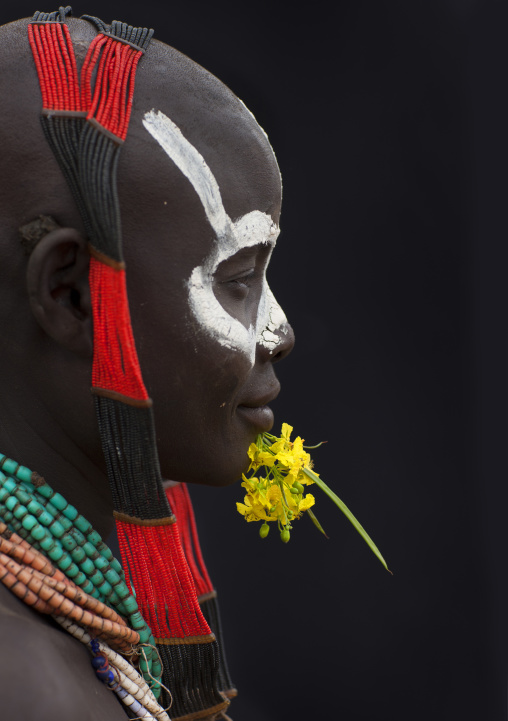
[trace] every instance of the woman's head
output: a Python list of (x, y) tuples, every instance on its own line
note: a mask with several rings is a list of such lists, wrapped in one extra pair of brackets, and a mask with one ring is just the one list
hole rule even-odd
[[(266, 136), (240, 101), (217, 79), (170, 47), (154, 42), (140, 64), (128, 137), (121, 154), (118, 173), (120, 203), (132, 323), (145, 384), (153, 400), (162, 475), (178, 480), (219, 484), (233, 482), (245, 467), (247, 446), (259, 431), (269, 428), (272, 414), (264, 407), (279, 391), (272, 364), (292, 349), (292, 332), (267, 288), (264, 273), (278, 233), (281, 193), (279, 170)], [(40, 97), (32, 61), (27, 48), (25, 20), (2, 29), (4, 51), (0, 51), (3, 90), (9, 94), (8, 113), (0, 132), (9, 149), (10, 172), (1, 209), (1, 253), (11, 270), (2, 323), (17, 341), (3, 361), (8, 377), (27, 375), (36, 402), (51, 406), (55, 419), (96, 464), (103, 465), (89, 393), (91, 361), (91, 316), (87, 277), (86, 239), (77, 210), (39, 127)], [(25, 269), (15, 231), (40, 213), (52, 216), (63, 227), (42, 238)], [(69, 23), (79, 62), (96, 32), (86, 23), (72, 19)], [(24, 274), (28, 274), (31, 314), (26, 301)]]

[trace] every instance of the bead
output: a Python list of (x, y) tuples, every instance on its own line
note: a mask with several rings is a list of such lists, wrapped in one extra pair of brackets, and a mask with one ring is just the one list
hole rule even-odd
[(52, 506), (50, 502), (43, 499), (36, 495), (35, 500), (41, 507), (46, 512), (54, 519), (59, 512)]
[(32, 529), (31, 533), (34, 539), (38, 541), (45, 537), (45, 533), (46, 533), (44, 528), (38, 524)]
[(72, 522), (76, 519), (79, 514), (76, 508), (69, 504), (62, 510), (63, 515), (67, 518)]
[(20, 505), (14, 510), (14, 515), (17, 519), (21, 520), (25, 517), (27, 516), (27, 510), (24, 506)]
[(51, 560), (57, 562), (61, 559), (64, 554), (63, 548), (56, 546), (53, 549), (48, 552), (48, 554)]
[(92, 528), (92, 529), (88, 534), (88, 540), (96, 547), (102, 540), (99, 534), (96, 530)]
[(3, 484), (3, 488), (5, 488), (9, 493), (13, 493), (15, 491), (16, 487), (16, 483), (11, 479), (6, 479), (4, 483)]
[[(95, 571), (95, 567), (93, 561), (85, 556), (85, 559), (79, 564), (81, 569), (87, 576), (91, 576)], [(97, 585), (92, 576), (91, 580), (94, 585)]]
[(11, 511), (15, 511), (14, 510), (19, 504), (18, 500), (13, 496), (9, 496), (5, 502), (5, 506)]
[(84, 543), (83, 548), (88, 556), (93, 559), (98, 553), (95, 547), (88, 541)]
[(87, 579), (86, 579), (80, 584), (79, 584), (83, 591), (95, 597), (99, 596), (96, 589), (94, 589), (93, 584)]
[(104, 573), (104, 577), (112, 584), (115, 585), (120, 583), (124, 583), (123, 579), (118, 575), (114, 569), (110, 568)]
[(31, 515), (27, 514), (24, 518), (22, 522), (23, 527), (27, 530), (30, 531), (34, 528), (37, 523), (37, 520)]
[(85, 582), (87, 581), (86, 575), (81, 571), (78, 570), (76, 574), (73, 579), (76, 584), (80, 586)]
[(16, 488), (14, 491), (14, 495), (15, 495), (19, 502), (25, 505), (29, 503), (31, 499), (31, 497), (29, 493), (20, 488)]
[(131, 596), (130, 592), (125, 582), (122, 582), (115, 585), (115, 590), (119, 597), (123, 601), (127, 601), (127, 599), (132, 598), (135, 604), (130, 612), (134, 612), (134, 610), (137, 610), (137, 604), (133, 596)]
[(63, 528), (62, 524), (57, 521), (53, 521), (50, 526), (50, 530), (52, 534), (58, 538), (60, 538), (64, 535), (65, 531), (64, 526)]
[(102, 556), (100, 554), (98, 557), (94, 559), (94, 563), (97, 568), (102, 571), (108, 567), (109, 565), (108, 561)]
[(72, 565), (72, 559), (68, 556), (64, 556), (58, 564), (60, 569), (61, 570), (66, 573), (68, 568)]
[(46, 499), (50, 499), (52, 497), (53, 493), (52, 489), (47, 484), (43, 484), (43, 485), (37, 487), (37, 493), (38, 493), (46, 498)]
[(138, 632), (140, 636), (140, 641), (143, 643), (149, 643), (152, 636), (152, 635), (150, 630), (146, 624), (144, 629), (139, 629)]
[(92, 530), (92, 527), (90, 523), (80, 515), (78, 515), (74, 522), (77, 529), (86, 534)]
[(11, 475), (15, 475), (17, 471), (20, 466), (14, 461), (4, 456), (2, 461), (0, 458), (0, 468), (7, 474)]
[(79, 572), (80, 573), (79, 569), (75, 564), (71, 562), (71, 564), (67, 567), (65, 571), (66, 575), (72, 579), (73, 579), (78, 576)]
[(24, 466), (19, 466), (18, 471), (17, 469), (16, 477), (21, 481), (29, 483), (31, 482), (32, 475), (32, 471), (26, 467)]
[(103, 596), (108, 597), (113, 593), (113, 589), (111, 585), (106, 581), (102, 581), (104, 582), (97, 586)]
[(76, 563), (80, 563), (81, 564), (87, 558), (85, 553), (81, 547), (74, 547), (70, 552), (72, 558)]
[(139, 611), (130, 616), (129, 620), (131, 627), (137, 630), (144, 628), (147, 625)]
[(104, 667), (106, 665), (108, 665), (108, 661), (106, 657), (102, 655), (99, 654), (92, 658), (91, 662), (94, 669), (100, 669)]
[(68, 505), (62, 495), (58, 493), (54, 493), (51, 498), (52, 503), (59, 511), (63, 511), (67, 506)]
[(97, 570), (90, 578), (91, 582), (96, 586), (104, 581), (104, 578), (101, 572)]

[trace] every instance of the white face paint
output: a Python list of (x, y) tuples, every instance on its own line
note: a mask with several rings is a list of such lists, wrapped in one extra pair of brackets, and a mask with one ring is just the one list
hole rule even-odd
[(265, 278), (257, 313), (256, 326), (247, 328), (223, 308), (213, 293), (213, 278), (219, 264), (243, 249), (261, 244), (274, 246), (280, 230), (270, 216), (255, 209), (235, 221), (231, 220), (225, 211), (217, 181), (201, 154), (183, 135), (178, 127), (161, 111), (152, 110), (143, 117), (143, 125), (192, 184), (202, 204), (208, 220), (216, 236), (214, 247), (204, 263), (193, 270), (188, 282), (190, 308), (203, 329), (225, 347), (244, 352), (254, 364), (257, 342), (273, 353), (281, 341), (280, 334), (286, 332), (283, 326), (287, 321), (283, 311), (276, 301)]

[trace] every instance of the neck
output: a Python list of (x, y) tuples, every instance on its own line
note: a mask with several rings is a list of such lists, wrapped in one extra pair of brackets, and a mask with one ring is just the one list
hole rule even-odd
[[(34, 396), (32, 389), (21, 387), (18, 382), (15, 396), (5, 388), (1, 391), (2, 403), (2, 413), (0, 419), (0, 452), (42, 475), (50, 486), (61, 494), (93, 525), (103, 538), (107, 538), (114, 526), (111, 496), (105, 471), (100, 465), (101, 458), (91, 454), (87, 443), (77, 443), (70, 432), (72, 425), (59, 423), (58, 408), (45, 404), (40, 397)], [(87, 415), (82, 421), (84, 428), (89, 420)], [(97, 446), (96, 441), (91, 444), (93, 448)]]

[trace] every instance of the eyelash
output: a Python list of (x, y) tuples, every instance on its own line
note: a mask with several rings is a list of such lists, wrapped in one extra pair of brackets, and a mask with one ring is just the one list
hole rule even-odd
[(256, 269), (252, 268), (246, 273), (235, 278), (225, 281), (225, 283), (230, 283), (236, 285), (240, 287), (250, 287), (249, 281), (255, 280), (256, 274)]

